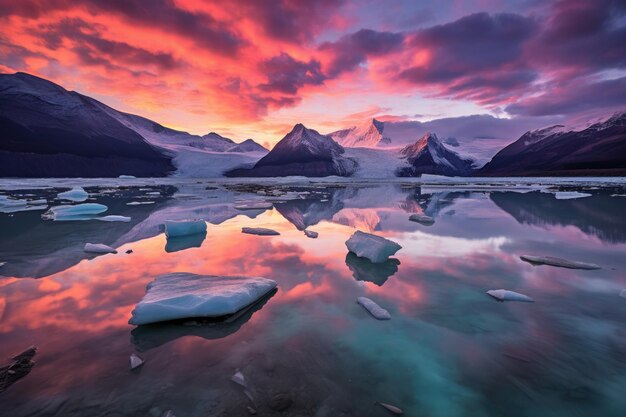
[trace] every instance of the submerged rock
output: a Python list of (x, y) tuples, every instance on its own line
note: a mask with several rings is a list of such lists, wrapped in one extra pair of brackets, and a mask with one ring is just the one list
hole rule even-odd
[(179, 272), (159, 276), (153, 281), (148, 284), (146, 293), (140, 302), (135, 306), (128, 324), (141, 325), (165, 321), (189, 318), (214, 317), (221, 317), (234, 314), (257, 301), (278, 286), (275, 281), (259, 277), (198, 275), (189, 273)]
[(379, 402), (374, 403), (384, 408), (388, 411), (396, 415), (402, 415), (405, 413), (401, 409), (393, 405), (385, 403)]
[(280, 233), (279, 232), (272, 229), (267, 228), (253, 227), (243, 227), (242, 229), (242, 233), (249, 234), (259, 235), (264, 236), (269, 236), (280, 235)]
[(60, 193), (56, 196), (60, 199), (62, 199), (79, 202), (84, 201), (88, 198), (88, 193), (81, 187), (75, 187), (70, 190), (65, 192)]
[(203, 220), (184, 220), (180, 221), (165, 221), (165, 233), (168, 238), (173, 237), (184, 236), (202, 233), (206, 233), (207, 229), (206, 224)]
[(409, 220), (415, 222), (425, 225), (430, 225), (434, 224), (434, 219), (431, 217), (426, 215), (420, 214), (413, 214), (409, 216)]
[(544, 257), (540, 256), (526, 255), (521, 255), (520, 259), (534, 265), (547, 265), (552, 266), (572, 269), (593, 270), (602, 269), (599, 265), (595, 264), (576, 261), (572, 261), (565, 259), (556, 257), (548, 256)]
[(86, 243), (84, 249), (85, 252), (90, 253), (102, 254), (111, 253), (116, 254), (117, 250), (109, 246), (104, 244), (100, 244)]
[(497, 290), (490, 290), (486, 292), (489, 295), (499, 301), (508, 301), (529, 302), (534, 302), (533, 299), (523, 294), (518, 293), (510, 290), (499, 289)]
[(357, 231), (345, 242), (348, 250), (360, 257), (366, 258), (375, 263), (383, 262), (402, 248), (399, 244), (385, 238), (375, 235), (359, 231)]
[(30, 373), (35, 363), (32, 359), (33, 359), (37, 352), (37, 348), (34, 346), (30, 346), (29, 348), (11, 358), (9, 363), (3, 366), (0, 366), (0, 393), (4, 392), (7, 388)]
[(303, 232), (307, 237), (315, 239), (316, 238), (319, 236), (319, 233), (317, 232), (305, 229)]
[(392, 318), (389, 312), (381, 307), (369, 298), (365, 297), (357, 297), (357, 303), (364, 307), (372, 316), (379, 320), (388, 320)]
[(279, 411), (284, 411), (291, 407), (293, 401), (289, 395), (284, 393), (280, 393), (273, 396), (269, 402), (269, 407), (274, 410)]
[(93, 219), (95, 215), (100, 214), (108, 210), (108, 207), (102, 204), (94, 203), (83, 203), (85, 204), (69, 205), (63, 205), (52, 207), (41, 216), (45, 220), (63, 221), (82, 220), (86, 220)]
[(133, 370), (137, 368), (142, 366), (145, 362), (142, 358), (137, 355), (138, 354), (133, 353), (130, 357), (130, 369)]

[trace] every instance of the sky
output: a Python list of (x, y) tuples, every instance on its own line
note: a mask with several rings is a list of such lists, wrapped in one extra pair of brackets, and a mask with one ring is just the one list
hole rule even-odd
[(0, 73), (21, 71), (44, 77), (67, 88), (96, 98), (117, 109), (145, 116), (164, 125), (197, 134), (215, 131), (240, 141), (250, 136), (262, 143), (273, 144), (299, 122), (325, 133), (354, 125), (373, 117), (388, 121), (427, 121), (480, 114), (527, 121), (527, 126), (542, 127), (549, 121), (562, 121), (626, 109), (626, 1), (594, 0), (543, 1), (539, 0), (419, 1), (275, 0), (200, 1), (196, 0), (0, 0)]

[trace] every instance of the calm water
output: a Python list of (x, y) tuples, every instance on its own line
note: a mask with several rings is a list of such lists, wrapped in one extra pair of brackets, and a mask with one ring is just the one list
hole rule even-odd
[[(42, 221), (42, 210), (0, 214), (0, 276), (0, 319), (0, 365), (32, 344), (39, 348), (32, 371), (0, 394), (0, 416), (159, 416), (171, 409), (176, 416), (246, 416), (251, 405), (263, 416), (390, 416), (375, 400), (401, 407), (407, 416), (449, 417), (460, 416), (626, 416), (626, 299), (619, 296), (626, 287), (626, 197), (610, 197), (624, 189), (591, 189), (592, 197), (559, 201), (549, 192), (453, 191), (394, 185), (361, 187), (293, 188), (288, 201), (274, 201), (274, 209), (238, 211), (233, 203), (260, 198), (257, 187), (223, 187), (199, 183), (185, 186), (87, 187), (94, 201), (108, 205), (108, 214), (131, 216), (131, 223)], [(264, 276), (278, 281), (279, 289), (272, 297), (234, 322), (207, 326), (161, 325), (136, 328), (127, 324), (132, 309), (144, 294), (146, 284), (159, 274), (178, 271), (202, 274)], [(404, 246), (392, 261), (376, 266), (348, 254), (344, 242), (356, 229), (382, 235)], [(165, 219), (202, 218), (208, 222), (207, 237), (168, 243), (159, 226)], [(530, 265), (519, 260), (521, 254), (553, 255), (603, 265), (603, 270), (582, 271)], [(503, 287), (534, 297), (535, 304), (495, 302), (484, 291)], [(390, 321), (376, 321), (354, 301), (365, 294), (393, 314)], [(89, 259), (81, 250), (86, 241), (117, 246), (119, 253)], [(3, 191), (2, 194), (47, 198), (52, 205), (60, 189)], [(243, 235), (242, 226), (270, 227), (282, 233), (275, 237)], [(230, 378), (238, 368), (246, 376), (254, 404)], [(408, 221), (409, 214), (423, 212), (435, 218), (435, 225), (425, 226)], [(294, 401), (286, 411), (278, 412), (270, 407), (277, 393)], [(129, 372), (128, 357), (135, 351), (147, 361), (139, 372)], [(319, 233), (319, 239), (307, 239), (302, 231), (306, 226)]]

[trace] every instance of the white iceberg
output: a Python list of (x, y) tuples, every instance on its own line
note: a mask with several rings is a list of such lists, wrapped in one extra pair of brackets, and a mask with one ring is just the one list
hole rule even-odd
[(63, 199), (72, 201), (79, 202), (85, 201), (88, 197), (88, 193), (81, 187), (75, 187), (70, 190), (65, 192), (60, 193), (56, 196), (60, 199)]
[(131, 217), (124, 216), (118, 215), (106, 215), (108, 216), (98, 217), (95, 219), (98, 220), (108, 222), (129, 222), (131, 221)]
[(279, 232), (272, 229), (267, 228), (255, 227), (243, 227), (242, 229), (242, 233), (249, 234), (251, 234), (263, 236), (269, 236), (280, 235), (280, 233)]
[(569, 199), (573, 199), (580, 198), (589, 197), (593, 194), (583, 193), (582, 193), (574, 191), (572, 192), (556, 192), (555, 194), (555, 198), (560, 200)]
[(357, 303), (364, 307), (372, 316), (379, 320), (388, 320), (392, 318), (389, 312), (381, 307), (376, 303), (370, 299), (366, 297), (357, 297)]
[(534, 300), (526, 295), (515, 292), (509, 290), (500, 289), (496, 290), (490, 290), (486, 292), (486, 293), (499, 301), (508, 301), (529, 302), (534, 302)]
[(304, 233), (307, 237), (315, 239), (316, 238), (319, 236), (319, 233), (317, 232), (306, 229), (305, 228)]
[(140, 302), (135, 306), (128, 324), (139, 325), (186, 318), (213, 317), (219, 317), (231, 315), (252, 304), (275, 289), (277, 284), (274, 280), (258, 277), (197, 275), (189, 273), (179, 272), (159, 276), (153, 281), (148, 284), (146, 293)]
[(345, 243), (348, 249), (359, 257), (363, 257), (368, 259), (374, 263), (378, 263), (383, 262), (402, 248), (399, 244), (385, 238), (375, 235), (359, 231), (356, 231)]
[(434, 219), (431, 217), (426, 215), (420, 214), (413, 214), (409, 216), (409, 220), (415, 222), (417, 222), (424, 225), (431, 225), (434, 223)]
[(165, 221), (165, 233), (168, 238), (173, 237), (184, 236), (202, 233), (206, 233), (207, 229), (206, 223), (202, 220), (183, 220), (179, 221)]
[(54, 220), (58, 221), (77, 220), (87, 220), (91, 219), (96, 215), (106, 211), (108, 209), (106, 205), (95, 203), (84, 203), (86, 204), (68, 205), (63, 205), (52, 207), (45, 213), (41, 216), (45, 220)]
[(88, 253), (92, 253), (101, 254), (111, 253), (116, 254), (117, 250), (109, 246), (104, 244), (100, 244), (86, 243), (84, 247), (84, 251)]
[(572, 269), (593, 270), (601, 269), (601, 266), (592, 263), (588, 263), (576, 261), (571, 261), (566, 259), (555, 257), (549, 256), (541, 257), (543, 256), (523, 255), (519, 257), (522, 260), (535, 265), (547, 265), (552, 266)]

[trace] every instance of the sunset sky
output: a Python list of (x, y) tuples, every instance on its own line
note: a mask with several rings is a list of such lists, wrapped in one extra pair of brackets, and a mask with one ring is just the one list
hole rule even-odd
[(254, 0), (222, 1), (175, 0), (128, 1), (122, 0), (0, 0), (0, 72), (26, 71), (98, 99), (115, 108), (148, 117), (167, 126), (200, 134), (215, 131), (239, 140), (249, 137), (274, 144), (297, 121), (326, 133), (375, 116), (385, 120), (425, 120), (486, 113), (499, 117), (568, 119), (623, 108), (626, 103), (626, 1), (568, 0), (557, 2), (535, 0), (431, 1)]

